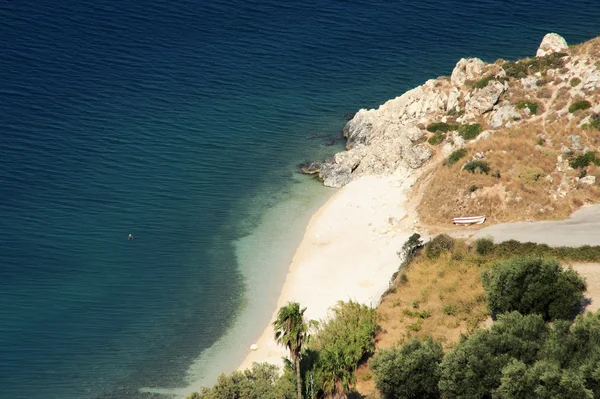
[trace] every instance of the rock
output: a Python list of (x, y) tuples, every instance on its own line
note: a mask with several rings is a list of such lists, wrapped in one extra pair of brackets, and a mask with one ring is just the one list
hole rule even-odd
[(454, 69), (451, 76), (451, 84), (456, 87), (463, 86), (466, 80), (472, 80), (480, 77), (483, 71), (485, 64), (481, 59), (477, 58), (469, 58), (467, 59), (463, 58), (459, 60)]
[(482, 152), (477, 152), (474, 154), (474, 158), (477, 159), (483, 159), (485, 156), (486, 155)]
[(571, 142), (572, 146), (571, 146), (573, 150), (577, 151), (581, 150), (581, 142), (580, 144), (581, 137), (578, 135), (570, 135), (569, 137), (568, 135), (568, 140)]
[(582, 88), (584, 90), (593, 90), (598, 87), (600, 87), (600, 72), (596, 70), (589, 74), (583, 83)]
[(585, 184), (591, 185), (595, 184), (596, 180), (596, 178), (597, 177), (589, 175), (591, 176), (586, 176), (580, 179), (579, 182)]
[(494, 131), (492, 130), (487, 130), (485, 131), (484, 131), (477, 136), (474, 141), (484, 140), (490, 137), (494, 134)]
[(307, 162), (309, 161), (299, 164), (301, 173), (306, 174), (315, 174), (319, 173), (321, 165), (321, 163), (319, 162)]
[(455, 147), (460, 148), (464, 147), (465, 143), (465, 139), (456, 132), (455, 131), (452, 138), (453, 144), (454, 142)]
[(412, 142), (414, 142), (418, 141), (424, 137), (424, 133), (422, 130), (415, 126), (409, 126), (404, 129), (405, 134), (408, 139)]
[(531, 75), (521, 79), (521, 83), (524, 89), (529, 90), (537, 90), (537, 78), (534, 76), (531, 76)]
[(337, 188), (342, 187), (347, 184), (351, 181), (351, 177), (352, 169), (347, 165), (343, 165), (331, 163), (324, 163), (321, 168), (319, 175), (323, 182), (325, 186)]
[(536, 53), (536, 57), (541, 57), (567, 49), (568, 49), (568, 45), (565, 39), (561, 36), (555, 33), (547, 33), (544, 37)]
[(507, 122), (517, 119), (521, 119), (521, 115), (513, 105), (503, 105), (496, 108), (492, 111), (490, 119), (490, 126), (494, 128), (499, 128)]
[(467, 103), (465, 108), (466, 114), (472, 117), (474, 116), (478, 116), (492, 109), (506, 89), (506, 86), (502, 83), (498, 81), (492, 81), (485, 87), (475, 91)]
[(564, 145), (562, 145), (561, 148), (561, 153), (563, 154), (567, 154), (572, 152), (570, 148)]
[(448, 94), (448, 98), (446, 106), (446, 111), (454, 110), (459, 111), (459, 101), (461, 93), (457, 88), (452, 88)]

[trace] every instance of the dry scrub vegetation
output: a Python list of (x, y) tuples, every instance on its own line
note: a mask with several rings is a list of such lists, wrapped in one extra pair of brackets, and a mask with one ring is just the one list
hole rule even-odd
[[(581, 145), (585, 146), (587, 141), (595, 144), (598, 140), (597, 135), (587, 134), (574, 123), (564, 126), (549, 126), (543, 127), (538, 124), (530, 123), (501, 131), (488, 138), (466, 147), (467, 156), (450, 166), (439, 166), (431, 170), (418, 210), (422, 223), (429, 225), (451, 224), (452, 217), (485, 215), (491, 223), (522, 220), (562, 219), (584, 204), (598, 201), (600, 191), (597, 185), (576, 184), (579, 171), (568, 168), (567, 155), (561, 153), (560, 143), (567, 142), (570, 135), (577, 134), (581, 137)], [(476, 153), (485, 154), (482, 160), (491, 168), (488, 173), (471, 173), (462, 169), (466, 162), (473, 158)], [(586, 168), (586, 175), (600, 177), (600, 167), (591, 165)], [(561, 166), (557, 159), (561, 155), (564, 159)]]
[[(442, 253), (437, 259), (430, 259), (422, 252), (404, 269), (378, 307), (377, 312), (380, 319), (381, 330), (376, 339), (376, 349), (386, 348), (396, 345), (401, 345), (413, 337), (425, 337), (430, 336), (441, 341), (446, 349), (454, 346), (459, 340), (461, 333), (471, 332), (486, 319), (488, 314), (481, 279), (481, 267), (488, 264), (475, 255), (470, 253), (464, 241), (455, 241), (451, 251)], [(357, 372), (357, 390), (364, 395), (375, 395), (375, 386), (368, 366), (365, 362)]]
[[(458, 160), (442, 155), (439, 147), (432, 147), (437, 154), (432, 165), (420, 180), (414, 194), (421, 200), (417, 208), (421, 222), (426, 226), (450, 226), (452, 217), (485, 215), (491, 223), (528, 220), (562, 219), (586, 203), (596, 203), (600, 198), (600, 162), (592, 162), (586, 166), (572, 166), (571, 160), (588, 152), (600, 153), (600, 121), (599, 108), (600, 88), (584, 88), (581, 77), (600, 66), (600, 37), (585, 43), (571, 47), (563, 53), (548, 57), (527, 59), (515, 62), (497, 61), (495, 67), (502, 66), (507, 73), (508, 89), (499, 100), (499, 105), (512, 106), (521, 114), (505, 126), (495, 130), (488, 125), (487, 114), (482, 115), (478, 121), (487, 131), (481, 139), (468, 142), (464, 148), (467, 152)], [(471, 160), (483, 166), (470, 172), (463, 168)]]

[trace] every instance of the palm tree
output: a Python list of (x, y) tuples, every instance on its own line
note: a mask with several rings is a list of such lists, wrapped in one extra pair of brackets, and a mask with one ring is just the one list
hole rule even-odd
[(290, 360), (294, 363), (296, 371), (297, 389), (297, 395), (298, 399), (302, 399), (301, 389), (302, 385), (300, 369), (300, 362), (303, 345), (308, 339), (308, 333), (310, 326), (317, 322), (311, 321), (307, 323), (304, 319), (304, 313), (306, 308), (301, 309), (299, 302), (291, 302), (280, 308), (276, 319), (273, 323), (275, 334), (275, 339), (277, 343), (287, 348), (290, 352)]

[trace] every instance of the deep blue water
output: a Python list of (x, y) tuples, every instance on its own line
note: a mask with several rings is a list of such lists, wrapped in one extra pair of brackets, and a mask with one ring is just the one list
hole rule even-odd
[[(544, 33), (555, 30), (571, 42), (580, 42), (600, 34), (600, 22), (595, 1), (574, 0), (557, 4), (539, 0), (417, 1), (392, 2), (383, 0), (229, 1), (6, 0), (0, 4), (0, 399), (130, 398), (151, 396), (136, 393), (140, 386), (181, 386), (186, 367), (225, 331), (242, 300), (244, 287), (231, 242), (250, 231), (262, 211), (291, 183), (295, 163), (336, 149), (326, 145), (344, 126), (343, 114), (381, 103), (430, 78), (449, 74), (459, 57), (478, 56), (489, 61), (533, 55)], [(259, 201), (247, 201), (265, 190), (275, 193)]]

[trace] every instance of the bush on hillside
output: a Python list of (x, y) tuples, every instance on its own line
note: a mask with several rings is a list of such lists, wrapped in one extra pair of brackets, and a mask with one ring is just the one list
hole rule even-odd
[(576, 77), (572, 79), (571, 78), (570, 85), (572, 87), (578, 86), (581, 82), (581, 79), (580, 79)]
[(446, 137), (445, 133), (438, 132), (436, 133), (428, 139), (428, 143), (432, 145), (436, 145), (439, 144), (444, 141)]
[(475, 138), (481, 133), (482, 129), (481, 125), (478, 123), (472, 123), (474, 124), (465, 125), (461, 125), (458, 130), (459, 134), (466, 140), (471, 140)]
[(443, 252), (447, 252), (451, 250), (454, 244), (454, 240), (450, 236), (446, 234), (440, 234), (434, 238), (426, 244), (425, 249), (427, 257), (431, 259), (435, 259), (439, 257)]
[(581, 155), (574, 157), (569, 160), (569, 165), (574, 169), (587, 167), (592, 164), (600, 165), (600, 159), (597, 158), (595, 152), (589, 151)]
[(559, 52), (547, 55), (543, 57), (537, 57), (530, 59), (521, 60), (514, 62), (508, 61), (503, 64), (502, 65), (507, 77), (521, 79), (538, 72), (543, 73), (550, 69), (555, 69), (562, 68), (564, 64), (563, 56), (564, 58), (568, 54)]
[(600, 130), (600, 115), (594, 115), (589, 125), (591, 127), (597, 130)]
[(463, 167), (463, 169), (469, 172), (474, 173), (479, 173), (488, 174), (490, 170), (490, 168), (487, 162), (478, 160), (474, 160), (467, 162)]
[(563, 270), (556, 259), (546, 258), (523, 257), (511, 259), (494, 264), (491, 269), (482, 272), (482, 282), (484, 287), (489, 308), (493, 315), (515, 311), (525, 314), (539, 314), (547, 321), (559, 319), (567, 319), (572, 316), (574, 308), (582, 304), (584, 292), (586, 288), (585, 280), (572, 269)]
[(430, 132), (434, 133), (439, 132), (446, 133), (449, 131), (453, 131), (458, 129), (459, 128), (459, 124), (450, 124), (443, 122), (435, 122), (427, 126), (427, 130)]
[(440, 364), (443, 358), (442, 346), (430, 338), (424, 341), (414, 338), (400, 348), (383, 349), (378, 352), (368, 364), (374, 375), (376, 386), (385, 399), (403, 398), (408, 399), (418, 399), (439, 398), (438, 383), (440, 376)]
[(473, 86), (474, 88), (481, 89), (485, 87), (489, 84), (490, 81), (494, 80), (494, 76), (492, 75), (487, 75), (474, 83)]
[(581, 100), (573, 103), (569, 106), (568, 111), (569, 113), (573, 113), (579, 110), (583, 110), (588, 109), (591, 107), (591, 103), (589, 101), (585, 100)]
[(539, 104), (535, 102), (527, 101), (521, 101), (516, 104), (517, 109), (522, 109), (526, 108), (530, 110), (530, 114), (534, 115), (537, 113)]
[(476, 240), (475, 247), (477, 254), (481, 255), (485, 255), (492, 252), (494, 249), (494, 243), (492, 239), (488, 238), (481, 238)]
[(446, 166), (451, 166), (458, 162), (458, 161), (466, 156), (468, 152), (466, 149), (462, 148), (452, 152), (447, 159), (445, 163)]

